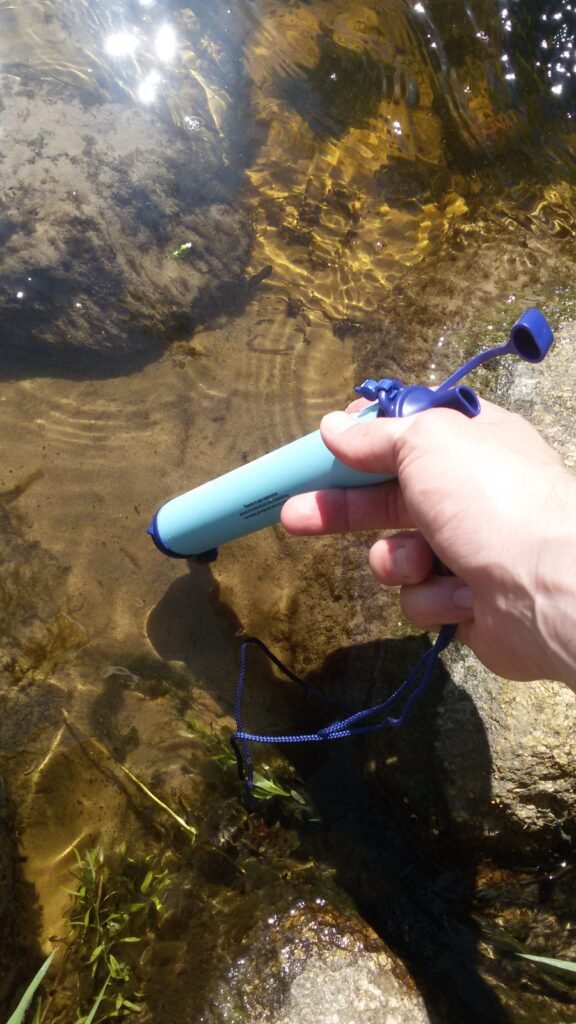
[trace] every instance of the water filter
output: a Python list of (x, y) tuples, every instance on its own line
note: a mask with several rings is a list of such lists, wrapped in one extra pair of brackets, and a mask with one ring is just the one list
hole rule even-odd
[[(165, 553), (177, 557), (208, 556), (222, 544), (263, 528), (279, 521), (281, 507), (289, 497), (310, 490), (338, 487), (358, 487), (382, 482), (390, 477), (384, 474), (366, 474), (350, 469), (332, 455), (322, 441), (321, 432), (317, 430), (228, 473), (168, 501), (156, 512), (149, 530), (157, 546)], [(361, 412), (359, 418), (367, 419), (376, 417), (380, 407), (375, 403)]]
[[(167, 501), (155, 513), (148, 531), (159, 550), (173, 557), (207, 560), (214, 558), (220, 545), (278, 522), (282, 505), (290, 496), (315, 490), (369, 486), (389, 480), (391, 475), (362, 473), (343, 464), (325, 446), (319, 431), (317, 430), (226, 474)], [(511, 353), (530, 363), (541, 362), (553, 342), (552, 329), (541, 312), (533, 308), (526, 311), (512, 327), (508, 342), (477, 355), (434, 390), (421, 385), (406, 385), (394, 379), (367, 380), (355, 390), (373, 402), (357, 414), (358, 420), (370, 420), (380, 416), (408, 416), (431, 408), (449, 407), (471, 418), (480, 412), (480, 403), (473, 389), (457, 384), (461, 377), (488, 359)]]

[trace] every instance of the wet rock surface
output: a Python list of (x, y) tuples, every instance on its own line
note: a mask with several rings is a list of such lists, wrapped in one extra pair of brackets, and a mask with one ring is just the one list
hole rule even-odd
[[(452, 823), (464, 841), (484, 844), (487, 849), (496, 849), (526, 855), (537, 850), (542, 854), (559, 843), (563, 835), (572, 835), (576, 804), (576, 697), (566, 686), (551, 682), (515, 683), (497, 679), (464, 650), (457, 648), (446, 660), (454, 686), (446, 687), (438, 712), (435, 746), (439, 769), (439, 779)], [(490, 780), (481, 781), (488, 774)]]
[(321, 1019), (328, 1024), (428, 1024), (431, 1019), (422, 1000), (401, 963), (363, 922), (322, 903), (310, 906), (300, 904), (283, 915), (275, 915), (265, 924), (253, 929), (246, 938), (243, 953), (230, 972), (217, 998), (220, 1005), (220, 1014), (275, 1024), (310, 1024)]

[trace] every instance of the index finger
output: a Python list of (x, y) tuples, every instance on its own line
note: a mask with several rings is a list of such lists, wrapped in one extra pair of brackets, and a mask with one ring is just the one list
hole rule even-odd
[(348, 404), (345, 411), (346, 413), (351, 415), (359, 412), (363, 409), (369, 406), (374, 404), (374, 402), (364, 398), (357, 398)]
[(353, 532), (378, 529), (395, 529), (415, 526), (408, 512), (397, 480), (391, 480), (381, 484), (364, 487), (334, 489), (311, 492), (294, 496), (285, 503), (281, 512), (281, 523), (288, 532), (299, 535), (309, 535)]

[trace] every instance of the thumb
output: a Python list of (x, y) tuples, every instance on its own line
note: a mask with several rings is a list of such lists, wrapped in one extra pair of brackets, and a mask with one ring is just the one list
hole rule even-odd
[(339, 460), (353, 468), (365, 472), (376, 473), (385, 472), (396, 475), (398, 463), (397, 442), (407, 428), (410, 418), (400, 419), (375, 418), (362, 419), (344, 412), (334, 412), (326, 415), (320, 425), (322, 439), (328, 448)]

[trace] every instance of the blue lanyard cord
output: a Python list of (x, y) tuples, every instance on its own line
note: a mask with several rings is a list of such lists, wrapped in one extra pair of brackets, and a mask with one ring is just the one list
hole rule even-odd
[[(438, 657), (455, 636), (457, 626), (453, 625), (443, 625), (434, 644), (420, 659), (407, 677), (385, 701), (336, 721), (316, 732), (286, 735), (263, 735), (245, 731), (243, 727), (242, 707), (247, 671), (247, 649), (250, 644), (256, 644), (266, 655), (287, 677), (322, 702), (334, 705), (335, 701), (327, 698), (302, 680), (283, 664), (260, 640), (250, 637), (243, 641), (240, 653), (240, 667), (236, 690), (235, 705), (236, 730), (229, 739), (237, 761), (239, 775), (249, 791), (253, 786), (253, 767), (249, 744), (253, 742), (271, 744), (327, 742), (375, 732), (386, 727), (399, 727), (405, 723), (415, 702), (427, 690)], [(381, 715), (407, 694), (406, 700), (397, 717), (387, 716), (376, 722), (365, 724), (359, 724), (376, 715)]]

